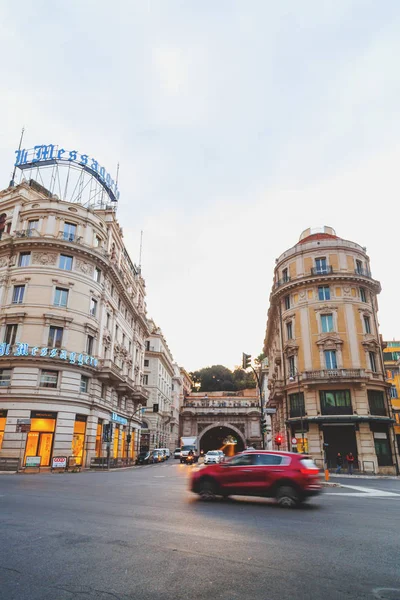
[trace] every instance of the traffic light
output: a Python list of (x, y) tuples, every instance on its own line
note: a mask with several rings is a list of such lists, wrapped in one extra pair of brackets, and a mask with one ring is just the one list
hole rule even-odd
[(266, 419), (267, 418), (263, 417), (260, 419), (262, 432), (265, 433), (267, 429), (267, 424)]
[(281, 434), (277, 434), (275, 437), (275, 443), (278, 447), (279, 448), (282, 443), (282, 436)]
[(250, 367), (251, 365), (251, 355), (245, 354), (247, 353), (242, 353), (242, 367), (244, 370)]
[(103, 425), (103, 442), (109, 443), (113, 440), (112, 439), (113, 428), (111, 423), (109, 423)]

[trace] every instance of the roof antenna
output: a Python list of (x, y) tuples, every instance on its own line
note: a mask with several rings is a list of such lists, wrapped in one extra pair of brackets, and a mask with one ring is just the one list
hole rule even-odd
[[(9, 187), (14, 187), (15, 185), (16, 166), (16, 164), (14, 164), (14, 168), (11, 181)], [(20, 140), (19, 143), (18, 152), (20, 152), (23, 138), (25, 129), (23, 125), (21, 132)]]
[(119, 175), (119, 171), (120, 165), (118, 161), (117, 165), (116, 178), (115, 184), (115, 188), (117, 188), (118, 181)]
[(143, 238), (143, 230), (141, 230), (140, 245), (139, 263), (139, 272), (141, 273), (142, 260), (142, 256)]

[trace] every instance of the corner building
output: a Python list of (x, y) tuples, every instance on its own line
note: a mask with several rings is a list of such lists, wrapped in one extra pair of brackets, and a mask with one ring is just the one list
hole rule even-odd
[(273, 438), (280, 432), (283, 438), (282, 448), (295, 448), (309, 452), (319, 465), (323, 466), (325, 449), (328, 467), (335, 468), (338, 451), (344, 456), (351, 451), (356, 459), (355, 467), (362, 471), (380, 473), (395, 473), (398, 459), (394, 442), (393, 424), (377, 318), (377, 296), (381, 290), (380, 283), (372, 278), (369, 259), (364, 248), (353, 242), (339, 238), (331, 227), (325, 227), (319, 230), (307, 230), (303, 232), (298, 243), (284, 253), (276, 260), (264, 348), (269, 364), (269, 407), (274, 407), (277, 411), (272, 420)]
[[(49, 467), (54, 456), (73, 457), (77, 463), (87, 467), (104, 459), (108, 450), (104, 441), (104, 426), (111, 423), (110, 462), (113, 467), (133, 460), (138, 449), (142, 407), (147, 403), (148, 393), (143, 386), (144, 343), (149, 333), (146, 317), (145, 284), (140, 272), (131, 261), (123, 243), (123, 236), (113, 208), (88, 209), (79, 204), (62, 201), (31, 180), (0, 192), (0, 209), (2, 228), (0, 244), (0, 457), (20, 458), (24, 465), (28, 456), (41, 456), (41, 466)], [(19, 433), (16, 426), (19, 419), (30, 419), (29, 433)]]

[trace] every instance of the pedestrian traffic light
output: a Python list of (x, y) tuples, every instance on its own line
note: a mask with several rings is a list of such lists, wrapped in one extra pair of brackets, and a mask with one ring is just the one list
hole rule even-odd
[(242, 368), (245, 369), (249, 368), (251, 365), (251, 355), (250, 355), (243, 353), (242, 354)]
[(278, 447), (279, 448), (282, 443), (282, 436), (281, 434), (277, 434), (275, 437), (275, 443)]
[(267, 424), (266, 419), (267, 418), (263, 417), (260, 419), (262, 432), (265, 433), (267, 429)]
[(112, 440), (112, 424), (110, 423), (103, 425), (103, 442), (110, 443)]

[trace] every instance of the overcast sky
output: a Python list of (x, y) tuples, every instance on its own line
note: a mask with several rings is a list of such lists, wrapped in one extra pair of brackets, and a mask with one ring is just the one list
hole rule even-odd
[(175, 359), (190, 371), (219, 362), (231, 368), (240, 363), (242, 351), (256, 355), (262, 350), (275, 257), (297, 242), (302, 229), (324, 225), (334, 226), (338, 235), (367, 246), (374, 277), (382, 282), (379, 318), (384, 339), (400, 338), (399, 300), (400, 286), (399, 250), (400, 126), (400, 3), (396, 0), (195, 0), (115, 0), (23, 1), (3, 0), (0, 4), (0, 54), (2, 81), (0, 100), (0, 188), (7, 187), (22, 124), (26, 129), (24, 147), (53, 143), (87, 152), (112, 171), (120, 161), (120, 199), (118, 214), (131, 256), (138, 263), (140, 230), (144, 230), (143, 273), (147, 283), (148, 314), (161, 326)]

